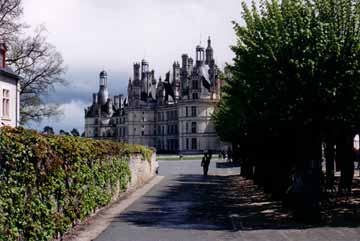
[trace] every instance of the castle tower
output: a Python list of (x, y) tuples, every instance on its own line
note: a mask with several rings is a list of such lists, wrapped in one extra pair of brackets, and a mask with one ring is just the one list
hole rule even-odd
[(208, 45), (206, 49), (206, 59), (205, 63), (208, 65), (211, 65), (213, 61), (213, 49), (211, 45), (211, 40), (209, 35), (208, 41)]
[(107, 75), (106, 71), (101, 71), (99, 75), (100, 81), (100, 86), (98, 94), (98, 101), (100, 105), (102, 105), (106, 104), (109, 97), (109, 95), (107, 87)]

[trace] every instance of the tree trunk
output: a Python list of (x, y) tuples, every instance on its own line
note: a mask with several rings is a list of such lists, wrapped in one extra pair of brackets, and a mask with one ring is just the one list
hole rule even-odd
[(334, 166), (335, 158), (335, 151), (334, 144), (335, 146), (334, 140), (333, 140), (329, 138), (326, 142), (325, 147), (325, 152), (326, 172), (326, 188), (331, 189), (334, 187), (335, 183), (335, 164)]

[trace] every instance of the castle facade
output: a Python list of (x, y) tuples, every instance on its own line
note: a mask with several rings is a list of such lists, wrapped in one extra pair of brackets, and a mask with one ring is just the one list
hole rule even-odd
[(222, 82), (219, 78), (219, 70), (215, 62), (213, 49), (209, 37), (207, 49), (197, 45), (195, 61), (186, 54), (182, 54), (182, 62), (173, 62), (172, 71), (167, 73), (165, 79), (156, 79), (154, 70), (150, 70), (148, 62), (144, 60), (140, 63), (135, 63), (133, 77), (129, 79), (127, 97), (121, 95), (109, 97), (107, 73), (103, 70), (100, 74), (100, 85), (98, 93), (94, 93), (92, 105), (85, 109), (85, 136), (90, 138), (115, 140), (154, 147), (161, 153), (170, 153), (189, 154), (202, 153), (209, 150), (218, 151), (224, 149), (215, 131), (211, 118), (215, 108), (220, 99)]

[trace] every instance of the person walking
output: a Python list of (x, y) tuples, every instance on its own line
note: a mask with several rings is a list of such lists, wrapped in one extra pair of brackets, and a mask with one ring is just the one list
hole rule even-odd
[(209, 153), (205, 153), (202, 159), (201, 165), (203, 168), (203, 174), (204, 176), (208, 176), (208, 171), (211, 159), (211, 154)]

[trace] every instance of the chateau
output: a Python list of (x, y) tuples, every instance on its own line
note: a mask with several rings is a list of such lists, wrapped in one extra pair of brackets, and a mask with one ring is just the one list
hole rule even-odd
[(201, 153), (208, 150), (217, 151), (223, 149), (220, 141), (215, 131), (211, 118), (213, 112), (221, 96), (220, 90), (222, 83), (218, 76), (219, 70), (214, 59), (213, 49), (209, 37), (207, 49), (197, 45), (195, 61), (186, 54), (182, 54), (182, 63), (174, 62), (171, 71), (167, 73), (165, 79), (156, 79), (154, 70), (150, 70), (148, 62), (144, 60), (140, 63), (134, 63), (133, 78), (129, 80), (127, 97), (120, 95), (109, 98), (107, 73), (103, 70), (100, 74), (100, 85), (98, 93), (94, 93), (92, 105), (85, 109), (85, 136), (90, 138), (103, 139), (108, 139), (151, 146), (156, 148), (158, 152), (187, 154), (194, 153)]

